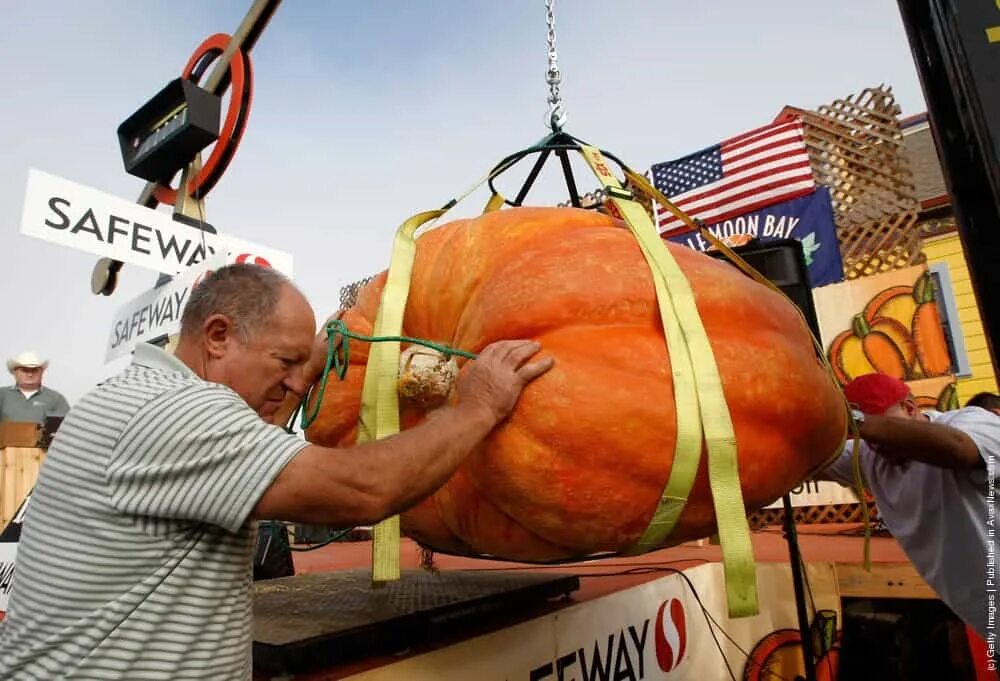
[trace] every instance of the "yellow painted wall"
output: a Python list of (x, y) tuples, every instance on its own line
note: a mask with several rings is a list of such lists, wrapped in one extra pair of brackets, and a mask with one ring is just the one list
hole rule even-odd
[(964, 257), (960, 240), (957, 233), (925, 239), (922, 249), (927, 258), (928, 264), (947, 263), (956, 305), (964, 338), (966, 352), (972, 373), (971, 377), (958, 378), (958, 394), (960, 403), (964, 405), (965, 401), (975, 394), (983, 391), (998, 392), (997, 382), (990, 359), (979, 312), (972, 289), (971, 282)]

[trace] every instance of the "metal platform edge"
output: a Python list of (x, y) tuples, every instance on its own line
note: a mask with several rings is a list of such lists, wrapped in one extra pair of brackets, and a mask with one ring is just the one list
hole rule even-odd
[[(580, 588), (579, 576), (569, 573), (546, 574), (526, 571), (522, 576), (531, 579), (531, 583), (485, 596), (458, 601), (401, 615), (387, 622), (377, 622), (333, 635), (325, 635), (286, 644), (274, 644), (253, 640), (253, 666), (256, 672), (276, 675), (305, 673), (370, 657), (384, 656), (421, 647), (435, 647), (435, 643), (444, 640), (447, 645), (540, 616), (553, 598), (566, 597)], [(519, 611), (524, 612), (524, 617), (511, 618)]]

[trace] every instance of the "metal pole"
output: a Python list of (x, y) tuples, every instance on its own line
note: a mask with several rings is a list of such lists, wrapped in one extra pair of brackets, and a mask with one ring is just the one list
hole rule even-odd
[(813, 644), (804, 588), (803, 568), (794, 519), (794, 512), (791, 502), (790, 495), (786, 493), (782, 498), (784, 513), (784, 521), (783, 526), (785, 537), (788, 542), (795, 600), (802, 646), (806, 681), (816, 681), (815, 659), (813, 649)]
[[(214, 94), (223, 95), (230, 85), (229, 66), (232, 57), (239, 48), (248, 53), (255, 44), (280, 4), (282, 0), (254, 0), (253, 4), (233, 34), (222, 54), (215, 60), (213, 69), (205, 82), (204, 88)], [(201, 158), (199, 153), (189, 166), (182, 171), (174, 213), (204, 221), (204, 211), (203, 196), (195, 200), (187, 196), (186, 189), (190, 180), (194, 178), (201, 166)], [(118, 273), (124, 264), (120, 261), (101, 258), (95, 267), (95, 280), (99, 279), (97, 271), (105, 267), (110, 274), (101, 290), (94, 290), (95, 294), (110, 295), (114, 290)], [(156, 208), (159, 203), (153, 194), (158, 184), (147, 181), (136, 202), (140, 205), (150, 208)]]
[[(282, 0), (256, 0), (234, 33), (224, 52), (216, 61), (212, 71), (205, 83), (204, 88), (214, 94), (223, 94), (230, 84), (228, 67), (232, 57), (237, 49), (250, 50), (254, 45)], [(136, 202), (150, 208), (155, 208), (159, 203), (152, 194), (158, 184), (150, 181), (144, 187)]]

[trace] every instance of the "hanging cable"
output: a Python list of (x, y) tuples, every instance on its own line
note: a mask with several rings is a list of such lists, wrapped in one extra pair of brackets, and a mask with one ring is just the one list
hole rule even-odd
[(546, 81), (549, 87), (548, 110), (546, 124), (553, 132), (559, 132), (565, 124), (567, 118), (561, 96), (560, 85), (562, 79), (557, 60), (555, 24), (554, 7), (554, 0), (545, 0), (547, 31), (548, 68), (546, 72)]

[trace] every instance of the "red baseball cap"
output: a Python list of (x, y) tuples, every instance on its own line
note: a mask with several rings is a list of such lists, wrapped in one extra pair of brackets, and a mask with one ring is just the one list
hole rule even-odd
[(904, 382), (896, 378), (880, 373), (874, 373), (859, 376), (844, 386), (844, 393), (849, 403), (866, 414), (881, 415), (890, 408), (906, 399), (910, 394), (910, 389)]

